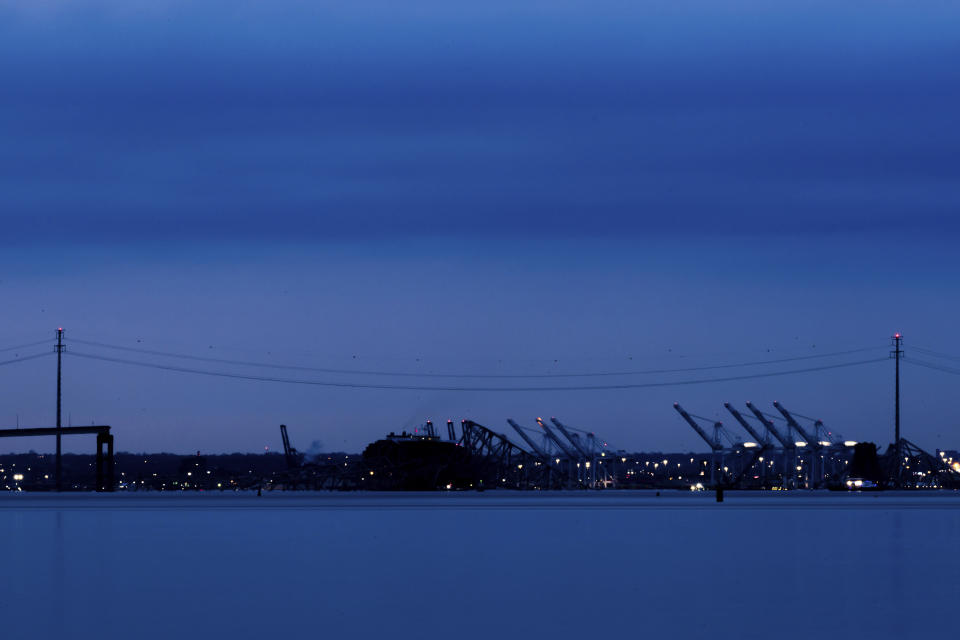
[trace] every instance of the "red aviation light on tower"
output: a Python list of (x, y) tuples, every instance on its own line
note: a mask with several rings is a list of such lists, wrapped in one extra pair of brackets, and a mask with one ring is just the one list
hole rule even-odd
[(900, 335), (902, 334), (898, 332), (894, 334), (894, 338), (899, 339), (903, 336)]

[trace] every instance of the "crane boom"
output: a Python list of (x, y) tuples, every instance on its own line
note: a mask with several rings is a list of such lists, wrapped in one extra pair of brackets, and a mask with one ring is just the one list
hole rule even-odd
[(817, 488), (822, 482), (824, 478), (823, 462), (820, 458), (819, 453), (822, 449), (819, 439), (809, 435), (785, 408), (779, 402), (774, 401), (774, 405), (784, 417), (790, 426), (795, 429), (806, 442), (811, 446), (810, 455), (810, 471), (808, 477), (808, 488)]
[(820, 448), (820, 444), (817, 438), (811, 437), (786, 409), (778, 402), (774, 401), (773, 406), (777, 408), (787, 421), (790, 426), (797, 431), (802, 438), (811, 446), (816, 449)]
[(516, 422), (511, 419), (507, 419), (507, 423), (512, 427), (533, 451), (539, 457), (544, 460), (548, 459), (549, 457), (524, 431)]
[(710, 438), (708, 434), (703, 429), (676, 401), (673, 405), (675, 409), (701, 437), (710, 447), (714, 451), (722, 450), (722, 445)]
[(589, 458), (590, 454), (583, 448), (579, 442), (579, 439), (574, 437), (559, 420), (552, 416), (550, 420), (554, 425), (573, 445), (581, 455), (583, 458)]
[(578, 457), (569, 449), (563, 443), (549, 427), (539, 418), (537, 418), (537, 422), (543, 429), (547, 435), (569, 459), (575, 459)]
[(795, 443), (787, 440), (776, 430), (772, 422), (749, 401), (745, 404), (757, 418), (763, 423), (766, 428), (784, 448), (785, 450), (797, 448), (796, 447)]
[(724, 407), (728, 410), (742, 427), (762, 446), (767, 445), (767, 438), (763, 438), (730, 403), (724, 403)]
[(838, 447), (842, 448), (844, 445), (844, 439), (841, 434), (828, 431), (827, 430), (822, 420), (816, 420), (814, 426), (814, 430), (818, 440), (821, 440), (821, 434), (823, 434), (824, 440), (820, 443), (828, 442), (825, 446), (837, 448)]
[(280, 428), (282, 439), (285, 458), (288, 468), (292, 469), (298, 467), (297, 452), (295, 448), (291, 447), (286, 425), (281, 423)]

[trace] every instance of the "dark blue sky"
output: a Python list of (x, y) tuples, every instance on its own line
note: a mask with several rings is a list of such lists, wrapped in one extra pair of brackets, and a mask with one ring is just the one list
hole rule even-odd
[[(704, 366), (875, 346), (879, 358), (892, 330), (903, 330), (914, 344), (960, 355), (955, 331), (960, 189), (959, 10), (947, 2), (792, 2), (774, 7), (762, 2), (617, 2), (355, 3), (281, 2), (258, 6), (237, 3), (103, 2), (76, 8), (60, 2), (0, 4), (0, 191), (2, 199), (0, 347), (41, 339), (62, 324), (70, 337), (157, 349), (309, 366), (417, 372), (558, 373)], [(883, 364), (811, 374), (678, 388), (572, 393), (509, 393), (343, 390), (208, 378), (70, 358), (64, 407), (74, 421), (115, 424), (120, 449), (253, 450), (279, 446), (275, 425), (285, 421), (302, 449), (313, 440), (354, 451), (383, 433), (424, 420), (470, 417), (500, 430), (507, 416), (528, 423), (543, 413), (596, 430), (618, 447), (675, 450), (696, 447), (696, 439), (671, 410), (673, 400), (711, 417), (727, 401), (782, 402), (823, 418), (849, 437), (886, 442), (892, 414), (892, 366)], [(928, 448), (960, 446), (949, 400), (957, 377), (913, 367), (905, 381), (906, 434)], [(53, 420), (52, 359), (0, 367), (0, 421), (47, 424)], [(641, 376), (617, 381), (657, 382), (684, 376)]]

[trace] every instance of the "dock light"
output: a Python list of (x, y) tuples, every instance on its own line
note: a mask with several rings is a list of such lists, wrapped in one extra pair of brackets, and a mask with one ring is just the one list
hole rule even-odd
[(753, 448), (758, 446), (758, 444), (754, 442), (744, 442), (743, 445), (744, 448)]
[(14, 474), (13, 477), (14, 480), (18, 482), (23, 480), (24, 477), (23, 474)]
[(585, 463), (585, 468), (589, 469), (591, 467), (591, 463), (588, 461), (586, 462)]
[(849, 440), (844, 442), (844, 445), (848, 447), (852, 447), (857, 445), (858, 443), (855, 441)]
[(822, 446), (831, 446), (832, 443), (828, 441), (821, 441), (818, 443)]
[(793, 444), (798, 447), (804, 447), (808, 444), (807, 443), (802, 441), (798, 441)]

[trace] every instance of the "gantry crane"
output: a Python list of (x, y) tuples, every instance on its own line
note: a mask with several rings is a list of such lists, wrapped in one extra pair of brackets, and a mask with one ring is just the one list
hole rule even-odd
[(752, 436), (760, 447), (770, 447), (770, 441), (769, 432), (765, 437), (760, 435), (730, 403), (724, 403), (724, 407), (728, 410), (742, 427), (746, 430), (748, 434)]
[(587, 474), (590, 479), (590, 488), (596, 488), (596, 459), (591, 460), (591, 454), (582, 447), (579, 441), (579, 438), (569, 432), (565, 426), (554, 416), (550, 420), (559, 431), (567, 438), (582, 457), (584, 463), (588, 468), (589, 473)]
[(712, 452), (712, 458), (710, 478), (710, 482), (711, 486), (716, 486), (715, 473), (717, 466), (717, 460), (719, 455), (722, 465), (722, 458), (721, 453), (724, 448), (721, 441), (721, 435), (722, 423), (718, 421), (714, 423), (714, 436), (712, 439), (703, 428), (696, 422), (692, 416), (677, 403), (673, 405), (675, 409), (684, 419), (700, 436), (710, 447)]
[(774, 401), (773, 405), (785, 418), (790, 428), (794, 429), (807, 444), (811, 449), (810, 453), (811, 459), (809, 488), (816, 488), (820, 483), (820, 479), (817, 472), (817, 462), (822, 446), (818, 438), (811, 436), (778, 401)]
[(539, 457), (544, 462), (548, 463), (550, 458), (549, 454), (545, 451), (531, 438), (525, 433), (524, 429), (513, 420), (507, 418), (507, 422), (518, 434), (531, 449), (535, 455)]
[(789, 412), (796, 418), (802, 418), (813, 423), (813, 430), (812, 434), (819, 446), (820, 476), (822, 483), (826, 483), (829, 468), (831, 477), (835, 478), (837, 474), (838, 455), (845, 454), (850, 445), (845, 440), (841, 433), (828, 431), (822, 420), (812, 418), (795, 412)]
[[(820, 419), (814, 421), (814, 428), (816, 436), (820, 443), (826, 450), (826, 455), (821, 455), (821, 460), (825, 462), (822, 471), (825, 484), (827, 481), (827, 466), (829, 463), (830, 477), (837, 480), (839, 463), (838, 456), (845, 458), (849, 453), (850, 448), (856, 444), (855, 442), (847, 442), (841, 433), (828, 431), (824, 424)], [(806, 417), (798, 414), (794, 413), (795, 416), (802, 417)]]
[[(794, 487), (797, 483), (796, 459), (796, 445), (795, 441), (784, 437), (775, 427), (772, 421), (768, 419), (769, 418), (749, 401), (745, 403), (747, 407), (765, 427), (768, 433), (774, 437), (780, 443), (783, 448), (783, 479), (786, 485), (787, 479), (791, 474), (794, 478)], [(788, 459), (788, 453), (794, 453), (794, 461), (792, 465), (791, 473), (788, 474), (787, 468), (790, 462)]]
[[(554, 478), (562, 483), (563, 475), (563, 470), (560, 466), (560, 458), (556, 459), (557, 467), (554, 467), (554, 460), (547, 446), (541, 446), (532, 438), (527, 434), (526, 430), (518, 424), (513, 419), (508, 419), (507, 422), (530, 448), (535, 456), (539, 458), (541, 464), (545, 466), (546, 482), (546, 486), (553, 486)], [(570, 471), (570, 464), (568, 460), (567, 465), (567, 470), (568, 476)]]
[(543, 430), (546, 435), (568, 459), (572, 461), (576, 459), (576, 454), (572, 451), (562, 442), (548, 425), (544, 423), (542, 419), (538, 417), (536, 421)]
[(581, 466), (579, 462), (577, 462), (578, 458), (576, 450), (571, 450), (541, 418), (537, 416), (536, 421), (550, 440), (562, 451), (569, 462), (571, 483), (573, 476), (572, 472), (574, 463), (577, 465), (577, 480), (578, 484), (583, 481), (580, 476)]
[[(729, 403), (724, 403), (724, 406), (744, 429), (748, 434), (754, 438), (758, 446), (758, 450), (755, 454), (754, 459), (763, 462), (763, 454), (774, 449), (770, 441), (770, 433), (768, 429), (766, 435), (762, 437), (745, 418)], [(765, 483), (766, 466), (761, 463), (761, 474)]]

